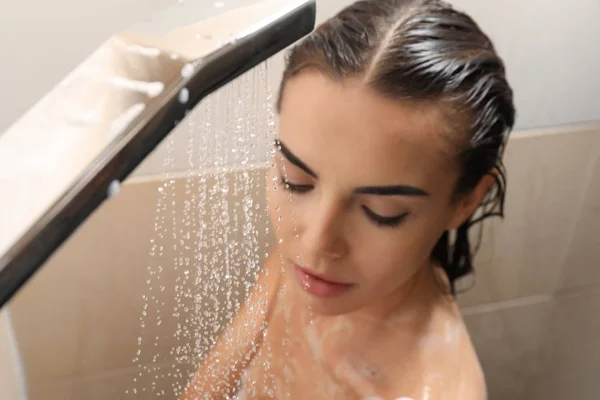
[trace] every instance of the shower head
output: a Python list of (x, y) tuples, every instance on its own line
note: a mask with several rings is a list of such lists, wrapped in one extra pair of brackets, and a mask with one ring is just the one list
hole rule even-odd
[(198, 1), (187, 1), (111, 37), (0, 137), (0, 285), (0, 309), (50, 256), (135, 168), (204, 97), (311, 32), (315, 25), (316, 0), (230, 0), (209, 6), (200, 6)]

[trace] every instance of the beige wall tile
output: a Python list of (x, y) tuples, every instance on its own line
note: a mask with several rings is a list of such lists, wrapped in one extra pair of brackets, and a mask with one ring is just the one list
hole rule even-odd
[[(234, 276), (231, 292), (231, 315), (245, 292), (241, 285), (252, 280), (247, 274), (261, 265), (270, 240), (265, 231), (268, 224), (264, 200), (264, 170), (246, 172), (253, 183), (247, 191), (242, 185), (243, 170), (237, 175), (226, 174), (226, 178), (220, 178), (221, 186), (215, 186), (213, 180), (207, 179), (207, 190), (217, 190), (208, 202), (201, 202), (201, 180), (179, 179), (159, 192), (160, 182), (149, 182), (126, 185), (121, 194), (101, 207), (53, 257), (11, 302), (17, 335), (29, 384), (55, 379), (70, 379), (75, 376), (94, 374), (149, 362), (168, 362), (193, 353), (197, 359), (199, 348), (190, 348), (201, 333), (207, 347), (211, 337), (225, 325), (228, 308), (226, 295), (218, 281), (219, 276), (228, 273)], [(224, 230), (219, 221), (226, 206), (229, 211), (229, 231)], [(243, 207), (251, 202), (254, 214), (248, 221), (244, 220)], [(200, 247), (194, 233), (200, 231), (206, 236)], [(158, 196), (165, 208), (157, 210)], [(190, 210), (188, 219), (184, 215), (184, 209)], [(206, 216), (199, 216), (201, 209), (206, 210)], [(203, 222), (207, 224), (202, 230), (198, 225)], [(207, 320), (199, 318), (209, 312)], [(247, 265), (253, 258), (255, 265)], [(159, 224), (156, 233), (153, 224)], [(214, 201), (220, 197), (227, 201)]]
[(531, 376), (537, 374), (539, 369), (539, 344), (543, 339), (545, 335), (551, 308), (551, 302), (541, 302), (537, 303), (517, 305), (507, 308), (499, 308), (486, 310), (482, 312), (469, 313), (464, 317), (486, 376), (490, 400), (529, 400), (525, 395), (526, 386)]
[(561, 288), (565, 289), (585, 285), (600, 283), (600, 148), (595, 151), (597, 155), (595, 164), (590, 173), (590, 178), (589, 185), (585, 194), (583, 207), (578, 219), (575, 229), (570, 241), (567, 255), (561, 279), (559, 283)]
[(130, 363), (134, 353), (131, 347), (139, 333), (139, 320), (142, 304), (140, 297), (144, 291), (145, 267), (148, 249), (152, 218), (152, 199), (157, 190), (148, 185), (125, 189), (117, 199), (107, 203), (96, 212), (43, 267), (11, 303), (14, 314), (15, 327), (25, 366), (30, 382), (52, 378), (66, 378), (98, 367), (98, 363), (107, 363), (104, 367), (115, 367), (128, 358)]
[(161, 398), (170, 399), (176, 398), (173, 390), (179, 390), (180, 385), (185, 385), (185, 380), (178, 375), (188, 375), (191, 370), (188, 366), (180, 365), (175, 367), (171, 365), (149, 365), (142, 368), (133, 368), (108, 371), (101, 374), (89, 376), (82, 376), (61, 380), (55, 380), (38, 383), (31, 387), (28, 400), (84, 400), (149, 399)]
[(535, 379), (531, 379), (528, 386), (527, 399), (534, 400), (593, 399), (600, 398), (600, 381), (598, 377), (598, 368), (600, 364), (600, 316), (598, 312), (600, 308), (600, 286), (597, 285), (585, 292), (581, 292), (560, 298), (553, 305), (550, 322), (547, 326), (547, 332), (545, 340), (540, 343), (543, 360), (541, 372)]
[(588, 183), (587, 173), (592, 169), (600, 142), (600, 125), (564, 129), (562, 133), (516, 136), (508, 146), (505, 161), (508, 173), (505, 219), (488, 221), (484, 231), (484, 244), (476, 260), (476, 286), (459, 297), (461, 305), (467, 306), (547, 293), (556, 290), (570, 241), (583, 204), (583, 199)]
[(64, 381), (53, 380), (42, 383), (33, 384), (29, 386), (28, 400), (77, 400), (73, 397), (72, 388), (72, 381), (70, 380)]

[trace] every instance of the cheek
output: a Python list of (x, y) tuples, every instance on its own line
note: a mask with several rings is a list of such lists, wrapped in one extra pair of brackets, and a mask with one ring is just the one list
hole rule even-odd
[(421, 266), (426, 252), (419, 241), (415, 239), (413, 235), (392, 234), (388, 233), (383, 233), (379, 234), (372, 234), (366, 243), (361, 246), (360, 258), (361, 274), (366, 280), (372, 281), (374, 285), (383, 285), (398, 284), (412, 276), (417, 269)]
[(361, 274), (364, 278), (381, 285), (399, 285), (408, 279), (429, 260), (433, 248), (444, 230), (445, 213), (437, 213), (428, 217), (422, 216), (416, 217), (412, 221), (407, 219), (406, 224), (389, 230), (381, 228), (372, 228), (369, 235), (363, 234), (360, 255), (356, 255), (360, 258)]

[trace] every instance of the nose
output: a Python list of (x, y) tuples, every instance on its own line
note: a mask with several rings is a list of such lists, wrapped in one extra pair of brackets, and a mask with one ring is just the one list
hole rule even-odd
[(347, 243), (344, 237), (343, 224), (343, 206), (339, 201), (331, 200), (322, 200), (317, 208), (305, 221), (303, 232), (301, 232), (301, 241), (304, 248), (312, 254), (318, 257), (324, 257), (332, 259), (338, 259), (342, 257), (347, 253), (348, 249)]

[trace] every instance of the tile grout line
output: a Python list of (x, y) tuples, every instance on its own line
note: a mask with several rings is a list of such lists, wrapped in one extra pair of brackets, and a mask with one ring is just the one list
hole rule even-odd
[(512, 140), (541, 137), (548, 135), (573, 134), (580, 132), (593, 132), (600, 131), (600, 120), (593, 120), (579, 123), (562, 124), (536, 128), (535, 127), (518, 130), (516, 130), (510, 135)]
[(512, 308), (545, 303), (553, 301), (556, 297), (549, 295), (536, 295), (513, 299), (471, 306), (461, 308), (461, 312), (463, 316), (468, 316), (489, 313), (501, 310), (504, 310)]
[(225, 168), (221, 168), (217, 169), (213, 168), (202, 170), (197, 169), (191, 170), (180, 170), (171, 172), (167, 172), (135, 176), (126, 179), (123, 183), (125, 185), (132, 185), (153, 182), (159, 182), (168, 179), (172, 179), (176, 180), (185, 179), (191, 177), (196, 177), (204, 175), (209, 175), (219, 173), (230, 173), (246, 171), (247, 172), (254, 172), (268, 169), (267, 163), (258, 163), (241, 167), (239, 166), (229, 166)]
[[(88, 381), (100, 379), (103, 379), (120, 376), (129, 373), (137, 373), (144, 369), (143, 368), (132, 364), (131, 366), (102, 371), (100, 372), (83, 374), (75, 376), (75, 375), (70, 376), (54, 377), (47, 379), (42, 379), (31, 383), (35, 385), (43, 384), (49, 381), (54, 383), (58, 382), (67, 383), (75, 381)], [(173, 367), (173, 363), (166, 362), (160, 363), (155, 363), (149, 362), (141, 364), (143, 366), (152, 366), (161, 369), (166, 367), (169, 368)]]
[(469, 306), (460, 307), (461, 314), (464, 316), (476, 315), (514, 308), (554, 302), (559, 300), (576, 298), (577, 297), (597, 294), (600, 295), (600, 283), (590, 283), (592, 284), (579, 285), (568, 288), (552, 293), (527, 296), (514, 299), (504, 300)]

